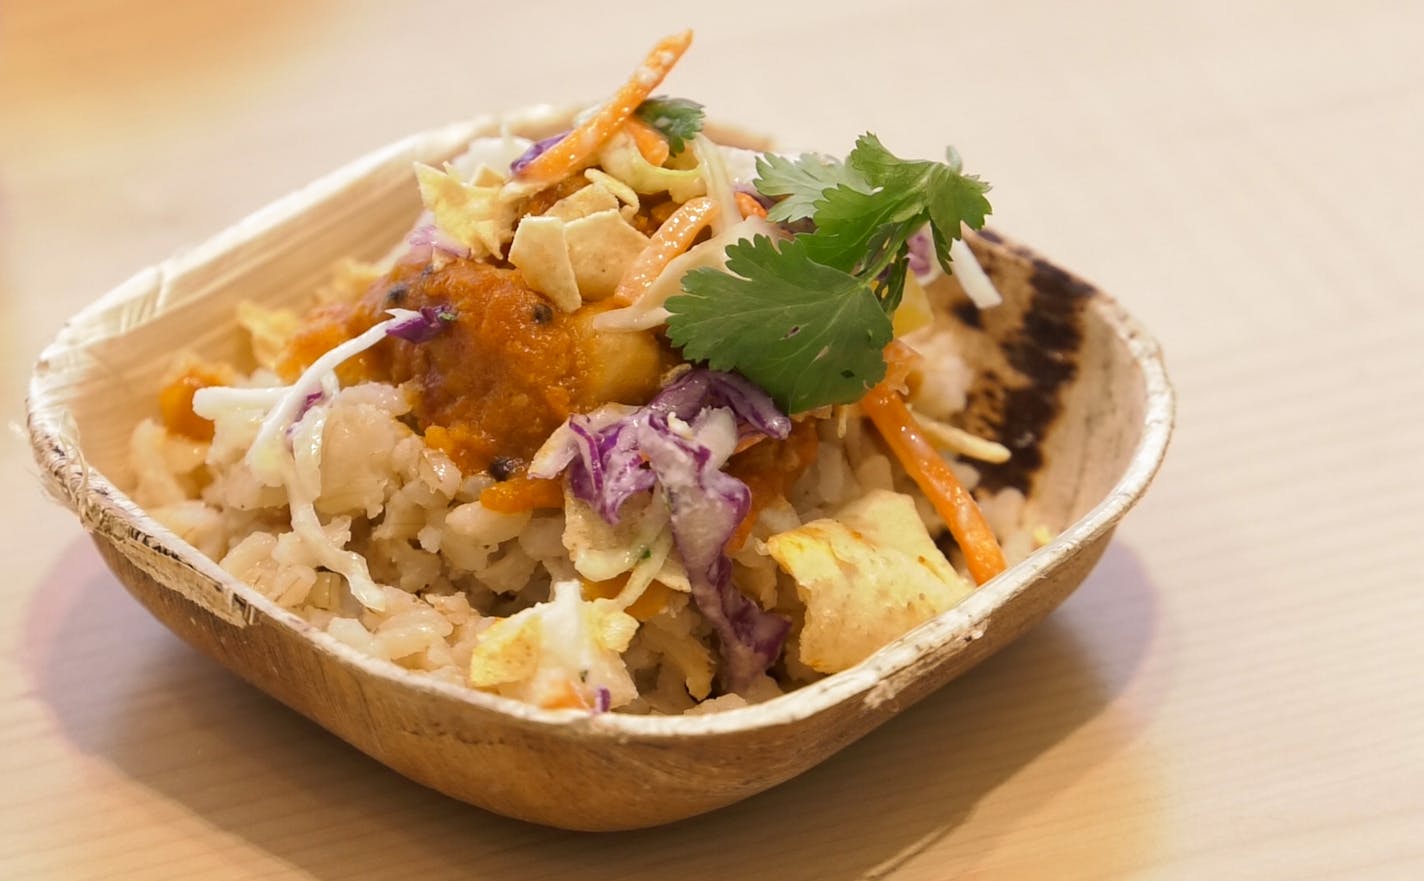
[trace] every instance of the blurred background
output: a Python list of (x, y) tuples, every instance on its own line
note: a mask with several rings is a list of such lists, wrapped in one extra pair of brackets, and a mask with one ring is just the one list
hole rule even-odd
[(0, 773), (21, 795), (0, 816), (0, 877), (404, 877), (391, 861), (441, 877), (779, 877), (783, 878), (1424, 877), (1424, 856), (1414, 838), (1424, 818), (1424, 713), (1419, 704), (1424, 428), (1419, 194), (1424, 191), (1424, 4), (1410, 0), (1080, 0), (638, 3), (273, 0), (8, 0), (0, 6), (0, 419), (22, 424), (24, 387), (35, 357), (68, 316), (136, 271), (203, 239), (335, 166), (417, 129), (533, 103), (587, 103), (604, 97), (659, 36), (691, 25), (697, 40), (663, 90), (703, 102), (711, 116), (775, 134), (782, 146), (842, 153), (867, 129), (901, 155), (937, 158), (950, 142), (993, 188), (994, 226), (1113, 293), (1161, 340), (1180, 396), (1178, 429), (1164, 470), (1089, 582), (1044, 628), (822, 768), (769, 794), (701, 821), (636, 836), (588, 838), (535, 829), (467, 810), (396, 778), (189, 652), (122, 595), (68, 513), (42, 500), (21, 433), (0, 438), (0, 517), (11, 601), (0, 621), (6, 742)]

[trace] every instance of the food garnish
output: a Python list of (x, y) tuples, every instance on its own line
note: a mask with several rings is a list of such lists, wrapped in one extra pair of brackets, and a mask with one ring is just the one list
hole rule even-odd
[(701, 132), (703, 123), (703, 105), (687, 99), (660, 96), (645, 100), (635, 113), (638, 118), (661, 134), (666, 140), (670, 156), (676, 156), (684, 150), (689, 142)]
[(780, 199), (768, 212), (767, 219), (791, 224), (808, 220), (815, 228), (779, 245), (764, 237), (728, 246), (727, 272), (699, 268), (683, 277), (684, 294), (667, 300), (669, 337), (690, 358), (707, 361), (714, 369), (738, 371), (766, 389), (778, 403), (794, 413), (832, 404), (854, 403), (884, 377), (885, 363), (880, 351), (893, 337), (891, 316), (901, 302), (910, 261), (910, 239), (928, 224), (937, 260), (944, 271), (951, 272), (950, 244), (962, 238), (962, 228), (980, 229), (990, 209), (986, 184), (962, 171), (960, 159), (951, 148), (945, 163), (903, 160), (890, 153), (873, 134), (862, 135), (844, 163), (806, 153), (795, 160), (767, 154), (757, 159), (757, 191)]

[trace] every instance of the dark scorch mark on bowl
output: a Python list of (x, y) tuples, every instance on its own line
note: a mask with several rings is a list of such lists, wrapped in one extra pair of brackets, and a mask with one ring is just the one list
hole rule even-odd
[(1094, 290), (1092, 286), (1045, 261), (1034, 258), (1030, 280), (1032, 292), (1018, 328), (1003, 337), (1001, 348), (1009, 366), (1027, 381), (987, 376), (988, 382), (977, 383), (971, 394), (980, 398), (980, 411), (992, 414), (990, 427), (996, 438), (1013, 452), (1010, 460), (1000, 465), (982, 464), (980, 487), (991, 492), (1012, 487), (1029, 494), (1033, 477), (1043, 466), (1042, 441), (1063, 406), (1061, 391), (1076, 376), (1078, 355), (1083, 342), (1083, 309)]

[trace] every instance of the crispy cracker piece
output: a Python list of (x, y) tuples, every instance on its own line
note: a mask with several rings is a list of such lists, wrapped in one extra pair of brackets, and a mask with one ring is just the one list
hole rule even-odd
[(797, 583), (797, 591), (807, 609), (799, 643), (800, 661), (819, 672), (832, 673), (847, 669), (907, 631), (960, 602), (972, 589), (953, 569), (928, 534), (911, 497), (885, 490), (874, 490), (841, 510), (834, 519), (820, 519), (768, 538), (767, 551)]
[(564, 222), (556, 217), (527, 216), (519, 223), (510, 247), (509, 259), (520, 271), (531, 288), (543, 295), (558, 308), (566, 312), (576, 311), (582, 304), (574, 269), (570, 261)]
[(584, 300), (601, 300), (613, 294), (627, 269), (649, 244), (649, 238), (635, 228), (616, 210), (604, 210), (568, 223), (565, 229), (568, 253), (580, 292)]
[(591, 183), (558, 201), (543, 213), (547, 216), (556, 217), (566, 222), (574, 221), (598, 212), (618, 209), (620, 204), (618, 197), (606, 187), (598, 183)]

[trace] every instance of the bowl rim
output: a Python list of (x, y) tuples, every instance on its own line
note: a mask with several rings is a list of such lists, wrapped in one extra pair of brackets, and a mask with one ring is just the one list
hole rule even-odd
[[(517, 700), (442, 681), (362, 653), (322, 631), (235, 578), (147, 514), (102, 473), (87, 463), (67, 408), (50, 400), (46, 380), (54, 370), (54, 356), (84, 339), (70, 339), (72, 331), (113, 306), (134, 299), (203, 260), (248, 243), (311, 207), (314, 200), (337, 198), (351, 180), (386, 168), (429, 143), (449, 144), (508, 131), (545, 131), (567, 119), (572, 110), (539, 104), (522, 111), (482, 117), (416, 133), (364, 155), (256, 211), (204, 243), (139, 272), (74, 315), (41, 354), (30, 379), (26, 403), (28, 432), (48, 490), (77, 513), (85, 530), (124, 542), (139, 540), (213, 582), (233, 607), (227, 615), (155, 576), (164, 589), (179, 592), (215, 616), (243, 628), (261, 617), (291, 630), (343, 664), (439, 701), (453, 701), (547, 734), (618, 740), (660, 741), (731, 734), (790, 725), (857, 698), (871, 708), (893, 701), (905, 683), (898, 676), (933, 649), (983, 637), (994, 611), (1036, 582), (1037, 577), (1105, 534), (1144, 493), (1163, 462), (1174, 422), (1175, 398), (1159, 344), (1113, 297), (1069, 272), (1069, 277), (1092, 291), (1088, 304), (1126, 345), (1143, 377), (1145, 398), (1142, 433), (1120, 478), (1100, 501), (1047, 544), (979, 587), (959, 604), (897, 638), (852, 667), (761, 703), (702, 714), (666, 716), (541, 709)], [(974, 237), (988, 247), (1007, 250), (1017, 259), (1042, 260), (1036, 252), (996, 232), (992, 237)], [(720, 130), (764, 143), (766, 139), (723, 124)]]

